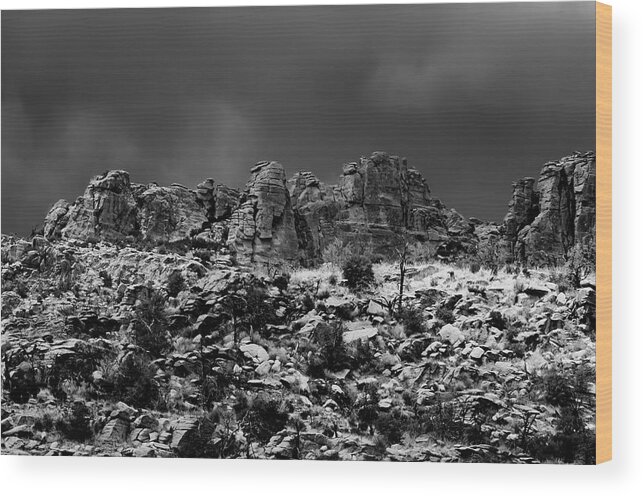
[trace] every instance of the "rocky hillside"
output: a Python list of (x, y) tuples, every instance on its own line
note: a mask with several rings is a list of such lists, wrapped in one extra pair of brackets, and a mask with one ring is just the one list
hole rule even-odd
[(517, 181), (507, 216), (501, 225), (464, 218), (435, 199), (422, 175), (397, 157), (377, 153), (345, 166), (336, 186), (323, 184), (311, 172), (299, 172), (289, 179), (278, 162), (257, 163), (243, 192), (206, 180), (194, 190), (178, 185), (132, 184), (126, 171), (110, 171), (92, 180), (81, 198), (70, 204), (62, 199), (49, 211), (41, 234), (28, 239), (2, 236), (2, 451), (9, 454), (353, 460), (538, 463), (593, 463), (594, 457), (595, 367), (595, 291), (589, 238), (594, 230), (595, 155), (578, 153), (545, 166), (540, 178)]
[(594, 291), (592, 287), (572, 288), (555, 271), (517, 272), (433, 263), (408, 263), (402, 309), (398, 311), (399, 267), (391, 264), (376, 264), (368, 284), (356, 287), (351, 275), (333, 265), (273, 275), (232, 266), (230, 257), (185, 255), (71, 240), (51, 244), (42, 238), (26, 241), (2, 238), (2, 363), (3, 371), (2, 438), (3, 454), (67, 455), (425, 461), (542, 462), (591, 463), (593, 455), (594, 369)]
[(401, 158), (376, 151), (369, 157), (344, 165), (337, 185), (326, 185), (309, 172), (298, 172), (289, 180), (282, 165), (277, 162), (261, 162), (252, 167), (250, 179), (242, 192), (208, 179), (192, 190), (177, 184), (168, 187), (132, 184), (126, 171), (110, 171), (93, 179), (82, 196), (72, 204), (62, 200), (56, 203), (47, 215), (42, 232), (46, 239), (69, 239), (151, 243), (156, 245), (195, 240), (214, 248), (228, 248), (236, 261), (242, 264), (280, 260), (314, 265), (322, 261), (324, 250), (333, 243), (368, 245), (375, 253), (390, 255), (404, 238), (426, 244), (445, 260), (475, 254), (481, 246), (494, 245), (499, 260), (541, 263), (561, 261), (575, 244), (592, 237), (595, 226), (595, 154), (579, 153), (545, 165), (538, 180), (526, 178), (515, 183), (508, 214), (501, 225), (465, 218), (432, 196), (425, 178)]

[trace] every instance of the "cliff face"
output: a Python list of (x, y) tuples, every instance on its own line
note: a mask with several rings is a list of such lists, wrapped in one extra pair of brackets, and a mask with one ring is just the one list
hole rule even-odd
[[(66, 224), (61, 230), (62, 235), (69, 238), (86, 239), (93, 237), (99, 237), (106, 240), (115, 241), (136, 233), (136, 223), (137, 205), (132, 193), (129, 175), (126, 171), (114, 170), (92, 179), (87, 187), (83, 196), (79, 198), (69, 208)], [(54, 226), (53, 231), (57, 231)]]
[(208, 220), (202, 208), (198, 204), (195, 192), (179, 185), (167, 187), (152, 186), (143, 190), (136, 198), (138, 206), (137, 218), (140, 235), (146, 240), (154, 242), (175, 242), (189, 237), (201, 231)]
[(595, 201), (596, 189), (596, 158), (593, 152), (576, 154), (545, 164), (536, 183), (531, 177), (523, 179), (514, 184), (514, 192), (504, 224), (505, 232), (513, 257), (518, 260), (534, 263), (544, 263), (562, 260), (576, 243), (593, 243), (596, 219)]
[(92, 179), (83, 196), (70, 205), (64, 200), (58, 201), (46, 216), (43, 233), (49, 240), (63, 237), (83, 240), (100, 239), (113, 242), (132, 237), (153, 242), (167, 242), (180, 241), (202, 230), (208, 219), (198, 202), (195, 192), (180, 185), (161, 187), (153, 184), (149, 185), (130, 184), (129, 172), (123, 171), (110, 171)]
[(239, 200), (239, 207), (232, 213), (227, 243), (240, 263), (250, 263), (255, 262), (266, 263), (277, 260), (293, 261), (297, 259), (297, 238), (292, 207), (288, 190), (286, 186), (286, 178), (283, 166), (277, 162), (260, 162), (251, 171), (251, 177)]
[[(289, 182), (289, 188), (294, 199), (293, 204), (296, 213), (298, 236), (307, 258), (318, 262), (326, 245), (339, 239), (344, 244), (352, 242), (368, 246), (376, 253), (384, 255), (393, 253), (403, 242), (402, 234), (408, 238), (437, 246), (444, 244), (444, 255), (449, 255), (451, 251), (469, 249), (474, 245), (473, 225), (454, 211), (448, 209), (438, 200), (431, 197), (429, 186), (424, 178), (417, 170), (409, 168), (405, 159), (375, 151), (370, 157), (362, 157), (359, 161), (345, 164), (337, 185), (328, 186), (322, 183), (310, 172), (297, 173)], [(450, 249), (445, 246), (451, 240)]]
[(192, 190), (179, 185), (168, 186), (131, 184), (126, 171), (111, 171), (92, 179), (83, 196), (72, 204), (60, 199), (46, 216), (43, 233), (49, 240), (62, 237), (86, 240), (97, 238), (112, 241), (133, 238), (158, 244), (193, 239), (228, 248), (237, 261), (243, 264), (298, 260), (310, 265), (321, 261), (324, 248), (336, 241), (370, 247), (376, 254), (392, 254), (404, 239), (429, 244), (443, 258), (475, 253), (480, 246), (493, 245), (504, 259), (535, 263), (561, 261), (574, 245), (593, 236), (595, 224), (595, 156), (593, 152), (575, 154), (545, 165), (538, 179), (524, 178), (516, 182), (507, 214), (502, 225), (467, 219), (432, 196), (425, 178), (402, 159), (381, 151), (344, 165), (337, 185), (326, 185), (310, 172), (298, 172), (288, 181), (282, 165), (277, 162), (260, 162), (251, 169), (251, 177), (242, 192), (207, 179)]

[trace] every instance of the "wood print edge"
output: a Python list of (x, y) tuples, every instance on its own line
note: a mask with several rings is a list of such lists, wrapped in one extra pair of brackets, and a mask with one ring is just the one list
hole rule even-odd
[(596, 268), (596, 317), (597, 321), (596, 352), (596, 463), (602, 463), (612, 459), (612, 350), (611, 346), (612, 330), (612, 272), (611, 268), (612, 248), (611, 244), (612, 228), (611, 224), (612, 208), (612, 77), (612, 6), (596, 2), (596, 103), (597, 201), (596, 247), (597, 251)]

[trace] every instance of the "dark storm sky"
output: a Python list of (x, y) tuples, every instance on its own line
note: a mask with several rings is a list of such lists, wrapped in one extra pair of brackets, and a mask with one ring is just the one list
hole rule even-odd
[(28, 233), (58, 198), (74, 199), (82, 193), (90, 177), (112, 167), (129, 170), (134, 182), (182, 183), (192, 187), (208, 176), (232, 186), (243, 186), (253, 163), (265, 159), (280, 160), (290, 175), (298, 170), (313, 170), (323, 181), (336, 182), (342, 164), (379, 149), (407, 157), (410, 164), (423, 172), (435, 196), (465, 215), (500, 221), (505, 213), (513, 179), (538, 173), (543, 163), (578, 150), (594, 149), (594, 2), (479, 4), (111, 10), (3, 11), (2, 21), (2, 232)]

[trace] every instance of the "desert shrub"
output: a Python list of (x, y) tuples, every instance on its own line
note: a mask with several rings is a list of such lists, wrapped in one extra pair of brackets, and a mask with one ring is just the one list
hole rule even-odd
[(267, 324), (277, 324), (280, 318), (276, 315), (275, 308), (267, 297), (267, 291), (264, 287), (250, 284), (246, 290), (247, 294), (246, 298), (247, 304), (247, 310), (244, 318), (251, 329), (259, 332), (260, 334), (265, 335)]
[(195, 248), (192, 253), (194, 257), (198, 259), (203, 264), (207, 264), (211, 259), (212, 254), (212, 250), (207, 248)]
[(53, 431), (56, 419), (50, 412), (46, 412), (41, 415), (37, 416), (34, 420), (33, 427), (35, 431), (48, 432)]
[(213, 375), (207, 375), (199, 381), (200, 391), (199, 395), (200, 403), (205, 407), (210, 408), (214, 402), (222, 400), (226, 395), (229, 386), (231, 382), (231, 378), (229, 375), (222, 373), (217, 373)]
[(371, 435), (374, 433), (374, 429), (375, 423), (378, 418), (379, 412), (378, 406), (379, 398), (378, 390), (376, 384), (369, 384), (365, 386), (364, 390), (355, 403), (356, 411), (356, 420), (358, 428), (363, 431), (368, 429)]
[(592, 408), (593, 396), (589, 391), (587, 385), (595, 380), (594, 370), (584, 364), (570, 369), (552, 368), (545, 373), (542, 378), (543, 399), (552, 405), (559, 408), (559, 415), (556, 421), (556, 433), (549, 441), (546, 449), (541, 446), (535, 445), (530, 446), (536, 456), (540, 458), (557, 458), (566, 463), (595, 463), (595, 437), (594, 432), (588, 429), (583, 414), (583, 408), (588, 406)]
[(557, 285), (558, 287), (558, 291), (565, 292), (569, 291), (571, 288), (569, 279), (565, 267), (554, 266), (550, 270), (549, 277), (549, 281)]
[(503, 262), (497, 243), (484, 243), (477, 248), (474, 262), (482, 268), (488, 269), (495, 275), (497, 274), (499, 269)]
[(561, 461), (568, 464), (574, 463), (595, 465), (595, 432), (586, 428), (583, 422), (580, 422), (573, 409), (566, 407), (561, 409), (559, 417), (556, 422), (556, 432), (552, 435), (536, 435), (529, 438), (526, 443), (525, 448), (526, 452), (540, 461)]
[(111, 288), (113, 283), (112, 278), (107, 272), (106, 270), (101, 270), (99, 273), (99, 277), (103, 280), (103, 285), (107, 288)]
[(408, 249), (408, 261), (415, 263), (419, 263), (428, 262), (434, 260), (436, 255), (436, 248), (429, 243), (415, 242), (417, 243), (409, 244)]
[(149, 352), (155, 357), (159, 357), (171, 348), (171, 341), (166, 329), (159, 326), (152, 326), (145, 322), (140, 320), (136, 320), (132, 322), (131, 332), (132, 330), (132, 339), (134, 343)]
[(280, 291), (285, 292), (288, 288), (288, 287), (290, 280), (290, 274), (284, 273), (283, 272), (282, 274), (275, 276), (272, 281), (273, 285), (279, 289)]
[(136, 306), (135, 312), (137, 317), (148, 323), (163, 322), (165, 321), (165, 311), (166, 299), (162, 292), (152, 288), (147, 288), (147, 293), (141, 296)]
[(327, 288), (323, 288), (318, 290), (316, 295), (318, 300), (324, 300), (330, 297), (331, 294), (329, 289)]
[(487, 323), (492, 326), (500, 330), (504, 330), (507, 324), (501, 312), (497, 310), (492, 310), (489, 315), (487, 319)]
[(255, 277), (247, 279), (241, 279), (230, 284), (228, 288), (228, 293), (221, 300), (225, 315), (232, 323), (236, 343), (239, 331), (244, 330), (248, 332), (255, 331), (266, 337), (267, 324), (277, 324), (280, 320), (276, 313), (276, 309), (269, 298), (268, 290), (264, 281)]
[[(264, 443), (268, 441), (275, 434), (284, 428), (288, 420), (288, 413), (283, 402), (278, 399), (265, 394), (259, 394), (253, 398), (250, 398), (247, 402), (246, 411), (243, 416), (245, 427), (244, 431), (253, 438)], [(239, 409), (242, 413), (243, 408)]]
[(379, 432), (389, 446), (400, 442), (407, 426), (408, 419), (403, 418), (400, 409), (396, 409), (389, 413), (379, 413), (374, 422), (375, 429)]
[(350, 250), (341, 239), (337, 238), (332, 242), (330, 243), (322, 250), (322, 261), (325, 263), (329, 263), (339, 267), (342, 267), (347, 259), (350, 255)]
[(595, 373), (591, 368), (585, 365), (581, 365), (572, 369), (562, 370), (559, 368), (553, 368), (546, 371), (542, 378), (544, 395), (544, 399), (552, 405), (561, 407), (572, 406), (582, 403), (582, 397), (588, 394), (588, 383), (594, 382), (595, 378)]
[(343, 275), (347, 282), (348, 287), (354, 290), (365, 288), (374, 282), (373, 264), (370, 259), (362, 255), (354, 255), (346, 260), (342, 267)]
[(348, 352), (352, 359), (352, 366), (357, 369), (364, 370), (370, 369), (374, 365), (375, 355), (375, 351), (368, 340), (357, 340), (348, 347)]
[(185, 287), (185, 281), (180, 271), (177, 270), (171, 273), (167, 280), (166, 286), (168, 295), (172, 297), (176, 297)]
[(435, 312), (435, 318), (440, 321), (446, 324), (451, 324), (455, 322), (455, 317), (452, 310), (444, 306), (439, 306)]
[(69, 439), (82, 442), (86, 440), (92, 436), (91, 421), (91, 412), (87, 406), (81, 401), (74, 401), (69, 409), (66, 409), (62, 415), (54, 421), (54, 428)]
[(423, 432), (430, 433), (438, 438), (446, 440), (457, 440), (461, 438), (463, 434), (463, 426), (458, 414), (459, 413), (453, 404), (440, 401), (435, 405), (422, 409), (419, 413), (419, 418), (418, 422), (422, 427)]
[(409, 389), (405, 389), (402, 393), (402, 398), (406, 406), (413, 406), (416, 404), (417, 396), (413, 391)]
[(408, 336), (409, 335), (417, 334), (426, 332), (425, 319), (422, 310), (414, 307), (404, 307), (399, 313), (398, 318), (405, 328)]
[(316, 345), (316, 351), (311, 351), (311, 355), (308, 362), (308, 373), (313, 376), (318, 377), (323, 377), (326, 370), (336, 371), (346, 368), (350, 365), (351, 359), (343, 339), (344, 327), (340, 322), (329, 324), (324, 324), (317, 327), (313, 336), (313, 341)]
[(560, 418), (556, 426), (556, 433), (553, 437), (553, 442), (556, 454), (566, 463), (595, 464), (595, 433), (586, 429), (584, 422), (578, 416), (575, 409), (571, 408), (563, 408), (561, 412)]
[(148, 407), (154, 404), (158, 400), (159, 394), (159, 386), (155, 379), (156, 372), (156, 368), (146, 356), (132, 353), (129, 353), (123, 357), (114, 373), (112, 378), (113, 382), (111, 385), (115, 398), (135, 407)]
[(164, 354), (171, 346), (171, 337), (168, 332), (168, 326), (165, 309), (165, 296), (159, 291), (148, 288), (148, 294), (140, 299), (135, 310), (135, 319), (131, 322), (132, 339), (135, 344), (150, 352), (153, 356), (158, 357)]
[(514, 353), (516, 357), (520, 358), (524, 357), (527, 351), (527, 347), (524, 341), (517, 341), (516, 339), (519, 333), (520, 333), (520, 329), (518, 325), (514, 324), (515, 325), (507, 325), (503, 332), (503, 339), (505, 342), (505, 350), (510, 351)]

